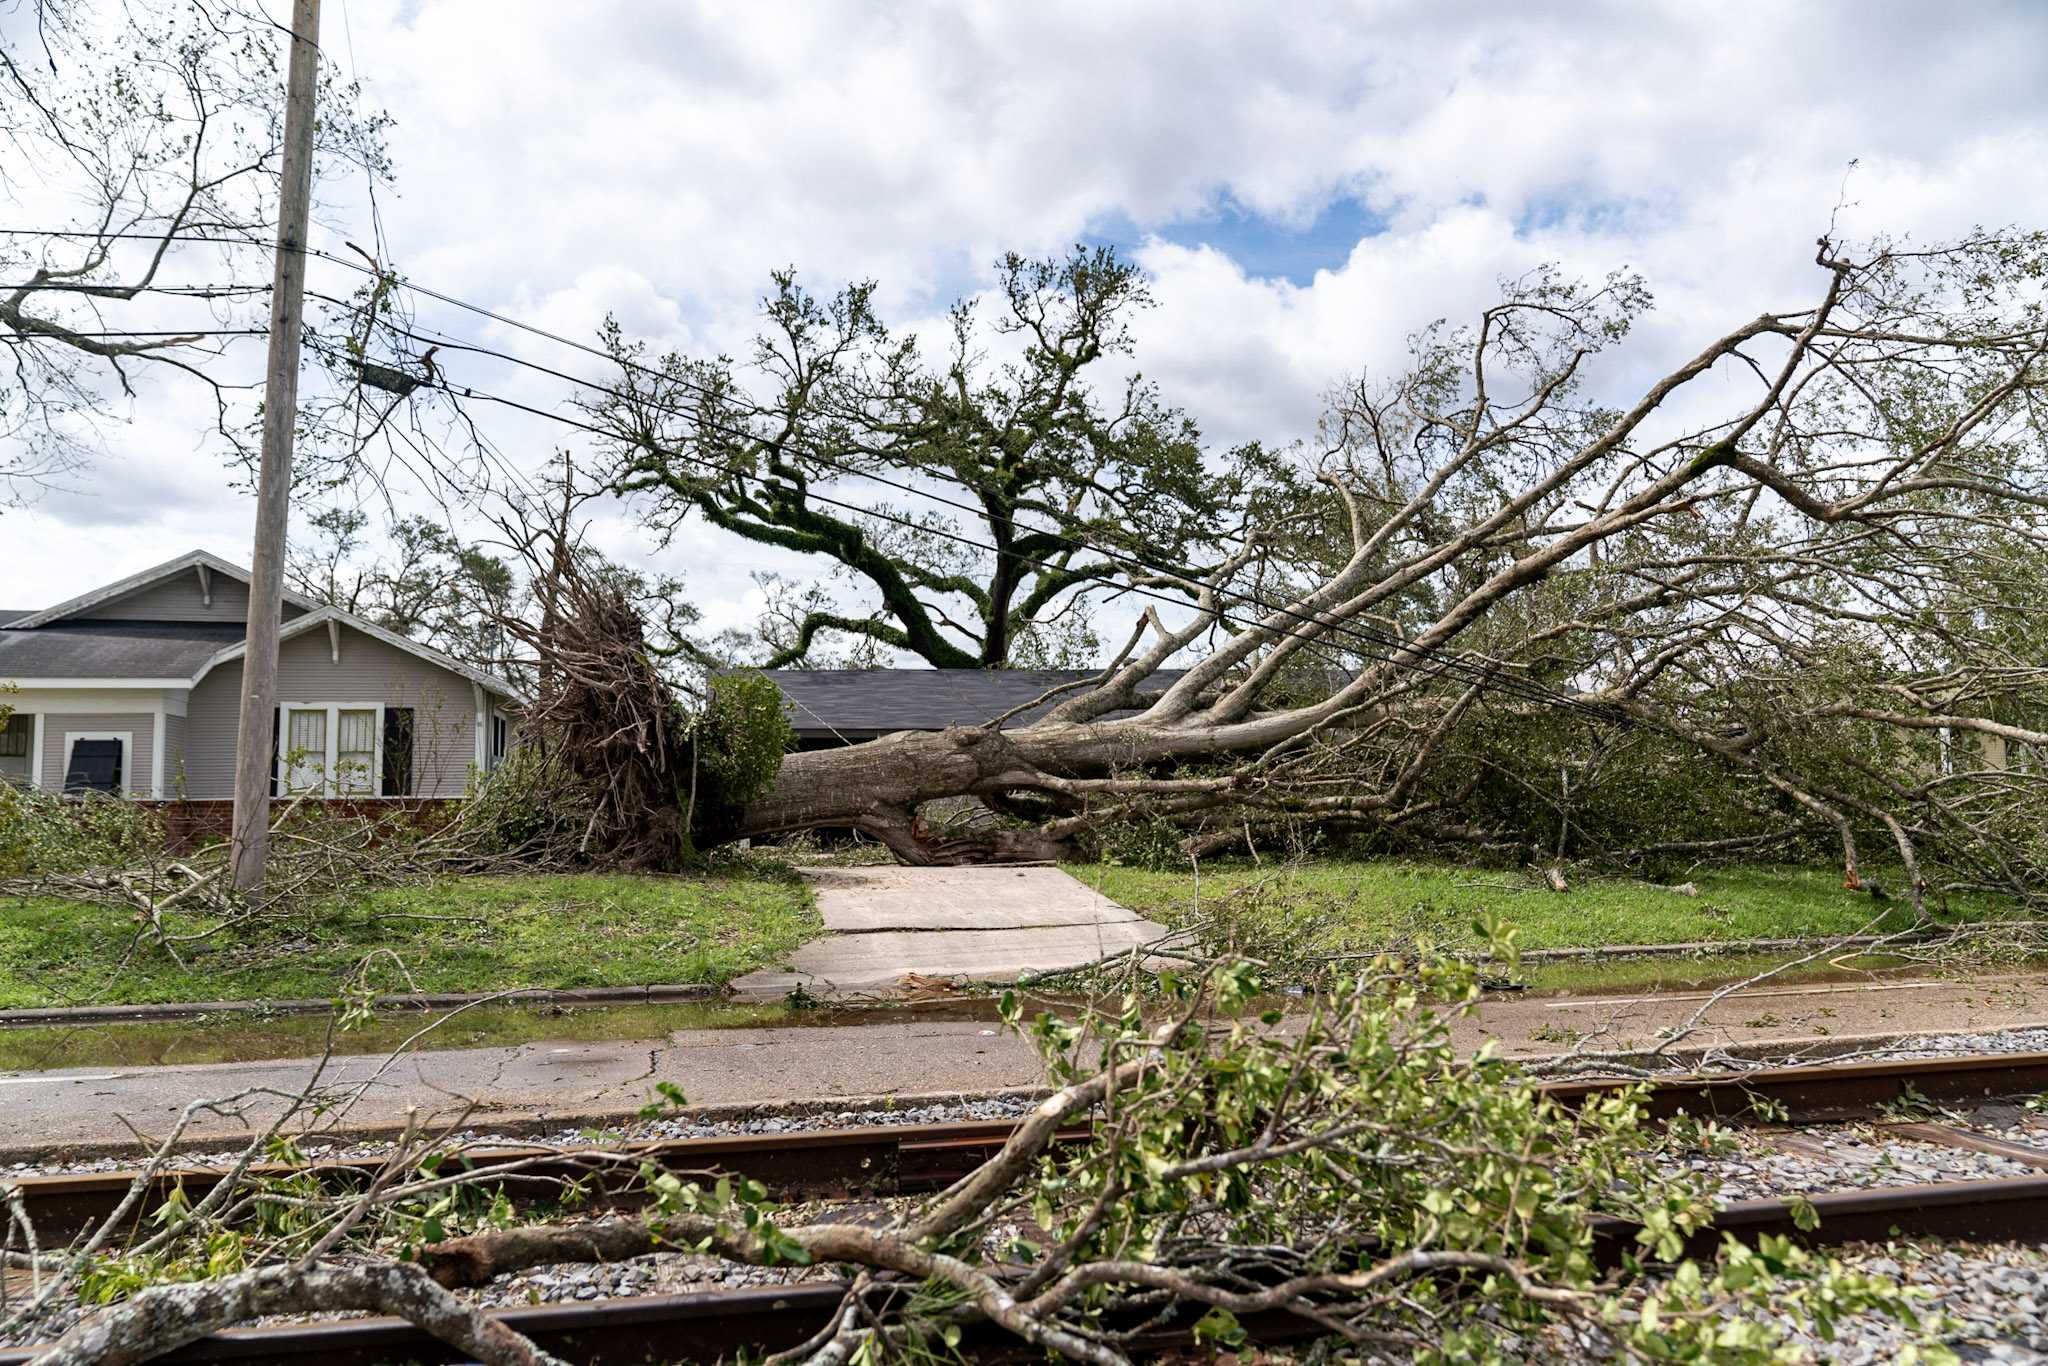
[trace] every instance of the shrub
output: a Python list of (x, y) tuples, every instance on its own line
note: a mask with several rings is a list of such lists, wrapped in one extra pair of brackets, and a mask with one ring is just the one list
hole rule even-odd
[(710, 678), (706, 703), (689, 730), (695, 747), (696, 799), (700, 809), (738, 809), (769, 788), (785, 754), (794, 747), (794, 732), (788, 720), (779, 688), (759, 673), (727, 673)]

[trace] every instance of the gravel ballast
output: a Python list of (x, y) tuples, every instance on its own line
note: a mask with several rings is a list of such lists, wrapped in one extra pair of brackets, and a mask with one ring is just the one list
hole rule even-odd
[(1696, 1175), (1716, 1186), (1719, 1203), (1848, 1190), (2040, 1176), (2042, 1169), (2007, 1157), (1892, 1136), (1868, 1125), (1802, 1129), (1791, 1135), (1735, 1132), (1733, 1152), (1676, 1155), (1665, 1162), (1666, 1171)]
[[(730, 1119), (661, 1118), (596, 1129), (566, 1129), (538, 1136), (505, 1134), (485, 1129), (462, 1130), (447, 1137), (436, 1146), (469, 1148), (544, 1147), (575, 1148), (609, 1147), (623, 1144), (886, 1126), (931, 1125), (980, 1121), (1016, 1121), (1038, 1104), (1034, 1095), (1003, 1095), (899, 1108), (867, 1107), (837, 1111), (809, 1110), (800, 1113), (766, 1114)], [(0, 1180), (28, 1177), (103, 1173), (136, 1169), (137, 1159), (107, 1157), (68, 1162), (43, 1163), (19, 1162), (0, 1167)], [(382, 1158), (395, 1147), (389, 1141), (325, 1144), (301, 1140), (300, 1151), (312, 1162)], [(221, 1167), (233, 1164), (240, 1150), (178, 1154), (173, 1165), (189, 1167)]]

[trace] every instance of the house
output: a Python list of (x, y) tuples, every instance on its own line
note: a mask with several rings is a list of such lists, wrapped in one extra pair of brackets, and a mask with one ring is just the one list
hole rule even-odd
[[(1000, 669), (992, 670), (887, 668), (854, 670), (762, 670), (782, 692), (800, 750), (821, 749), (863, 742), (898, 731), (940, 731), (952, 725), (981, 725), (1036, 700), (1054, 688), (1085, 683), (1102, 676), (1100, 670)], [(1025, 726), (1082, 690), (1071, 686), (1069, 690), (1007, 720), (1006, 726)], [(1162, 691), (1183, 676), (1184, 670), (1160, 670), (1145, 681), (1146, 692)]]
[[(0, 707), (13, 709), (0, 734), (0, 778), (51, 792), (99, 792), (135, 798), (223, 802), (232, 800), (248, 595), (248, 572), (204, 551), (195, 552), (40, 611), (0, 611)], [(510, 683), (339, 609), (287, 592), (284, 603), (273, 748), (273, 793), (351, 799), (458, 797), (502, 758), (509, 733)]]

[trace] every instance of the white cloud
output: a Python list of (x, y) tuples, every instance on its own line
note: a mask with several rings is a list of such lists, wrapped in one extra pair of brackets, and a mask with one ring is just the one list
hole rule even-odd
[[(415, 279), (580, 339), (609, 311), (661, 345), (734, 350), (745, 341), (770, 269), (795, 263), (820, 288), (874, 275), (890, 317), (929, 320), (952, 294), (981, 287), (999, 250), (1050, 251), (1113, 222), (1200, 241), (1188, 224), (1224, 202), (1301, 227), (1336, 195), (1361, 197), (1387, 223), (1304, 283), (1250, 277), (1222, 251), (1153, 238), (1138, 248), (1160, 302), (1141, 326), (1140, 366), (1220, 440), (1307, 436), (1329, 384), (1361, 366), (1395, 364), (1407, 333), (1434, 318), (1467, 316), (1502, 276), (1551, 258), (1589, 275), (1630, 264), (1647, 274), (1661, 306), (1615, 374), (1666, 363), (1758, 310), (1803, 305), (1815, 287), (1811, 248), (1847, 183), (1844, 230), (1941, 236), (1976, 223), (2048, 225), (2048, 13), (2028, 4), (1941, 7), (1912, 4), (1400, 4), (1058, 3), (937, 7), (771, 0), (741, 6), (479, 0), (355, 0), (328, 15), (328, 44), (393, 112), (401, 193), (382, 202), (390, 250)], [(153, 396), (121, 451), (178, 452), (162, 516), (136, 480), (90, 509), (69, 499), (0, 524), (0, 536), (34, 552), (0, 559), (0, 605), (36, 605), (114, 575), (71, 547), (128, 517), (121, 553), (149, 563), (212, 533), (236, 553), (234, 504), (177, 498), (175, 484), (204, 487), (191, 403)], [(746, 569), (778, 558), (701, 530), (663, 554), (721, 619), (743, 614)], [(421, 307), (434, 323), (578, 374), (598, 374), (598, 361), (434, 305)], [(503, 441), (536, 461), (571, 434), (528, 423)], [(111, 456), (97, 476), (112, 485), (133, 471)], [(561, 386), (532, 380), (533, 402), (558, 402)], [(343, 192), (333, 212), (345, 224), (363, 216)], [(604, 534), (631, 548), (635, 533), (623, 519)]]

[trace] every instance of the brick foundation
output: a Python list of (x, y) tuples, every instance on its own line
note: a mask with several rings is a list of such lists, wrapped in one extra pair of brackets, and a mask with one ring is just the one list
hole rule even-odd
[[(417, 828), (437, 825), (451, 818), (460, 799), (416, 798), (349, 799), (345, 798), (308, 800), (300, 804), (301, 812), (383, 823), (401, 823)], [(174, 848), (183, 850), (231, 838), (233, 807), (232, 800), (183, 800), (141, 801), (135, 803), (157, 813)], [(272, 799), (273, 820), (291, 803), (285, 799)]]

